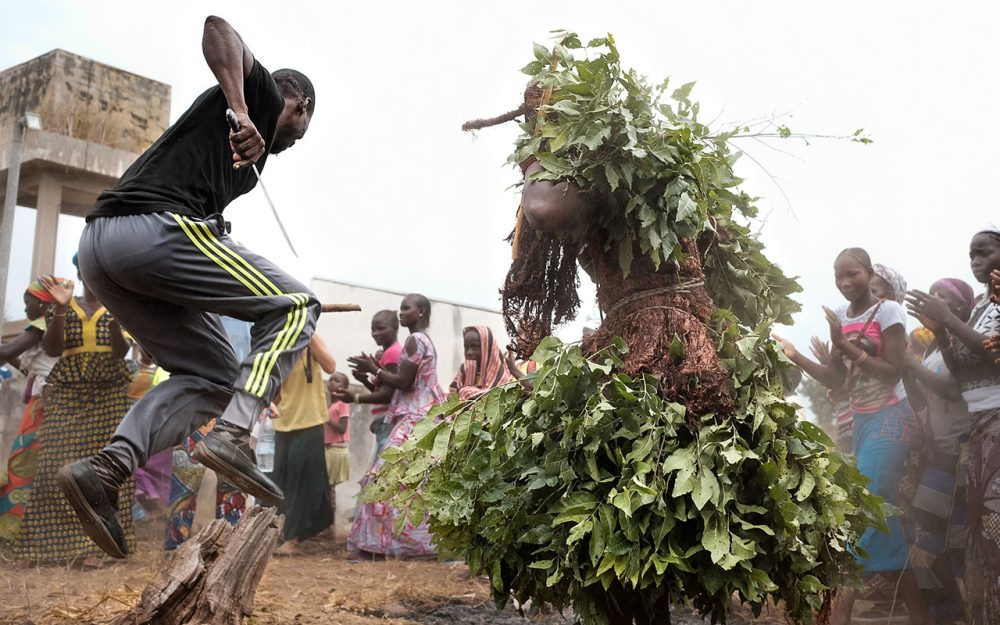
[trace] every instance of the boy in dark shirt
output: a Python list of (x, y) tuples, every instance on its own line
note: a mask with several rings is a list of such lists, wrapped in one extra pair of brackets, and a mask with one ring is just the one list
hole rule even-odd
[[(316, 99), (309, 79), (292, 69), (269, 73), (252, 55), (228, 22), (213, 16), (205, 21), (202, 52), (220, 85), (207, 90), (125, 173), (115, 186), (101, 194), (88, 217), (78, 250), (82, 277), (106, 307), (172, 377), (147, 393), (125, 417), (109, 443), (98, 455), (63, 466), (58, 481), (90, 537), (110, 555), (124, 558), (128, 551), (115, 513), (119, 486), (154, 453), (182, 442), (194, 430), (218, 416), (217, 426), (197, 446), (194, 457), (241, 489), (265, 501), (278, 502), (284, 497), (280, 489), (256, 467), (249, 446), (250, 425), (281, 387), (282, 380), (311, 339), (320, 303), (306, 287), (230, 238), (221, 213), (232, 200), (252, 189), (257, 182), (251, 163), (262, 169), (270, 156), (292, 146), (307, 131)], [(227, 339), (218, 314), (253, 322), (251, 354), (241, 364)], [(230, 132), (225, 117), (227, 107), (236, 113), (240, 130)]]

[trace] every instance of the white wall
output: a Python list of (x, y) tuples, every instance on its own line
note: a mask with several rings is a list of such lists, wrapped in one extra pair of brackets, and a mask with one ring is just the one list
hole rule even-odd
[[(310, 285), (322, 303), (358, 303), (364, 311), (360, 313), (329, 313), (321, 316), (317, 329), (332, 351), (338, 363), (338, 370), (347, 371), (347, 358), (363, 351), (371, 353), (378, 349), (370, 336), (370, 323), (372, 315), (382, 309), (397, 311), (404, 294), (355, 285), (324, 278), (314, 278)], [(463, 360), (462, 327), (484, 324), (492, 330), (503, 350), (508, 342), (501, 313), (497, 310), (492, 310), (433, 299), (432, 293), (422, 293), (432, 302), (431, 324), (427, 332), (438, 350), (438, 374), (443, 387), (447, 387)], [(405, 342), (407, 330), (401, 327), (400, 342)]]

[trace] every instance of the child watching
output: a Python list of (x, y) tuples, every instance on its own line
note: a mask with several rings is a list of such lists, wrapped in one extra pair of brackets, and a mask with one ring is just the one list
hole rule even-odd
[(347, 391), (350, 381), (344, 373), (336, 372), (330, 376), (327, 385), (330, 395), (333, 399), (329, 405), (328, 412), (329, 417), (324, 427), (325, 456), (328, 475), (328, 482), (332, 512), (335, 518), (336, 504), (335, 487), (340, 483), (349, 480), (349, 461), (348, 443), (350, 439), (349, 430), (349, 423), (350, 405), (336, 399), (338, 395)]

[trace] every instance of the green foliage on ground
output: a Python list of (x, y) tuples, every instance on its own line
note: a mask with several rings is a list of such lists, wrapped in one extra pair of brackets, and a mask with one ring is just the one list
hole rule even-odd
[(426, 514), (441, 556), (466, 560), (474, 571), (488, 572), (498, 604), (511, 596), (559, 607), (571, 604), (591, 623), (605, 622), (587, 587), (619, 582), (629, 589), (639, 589), (650, 605), (660, 605), (669, 589), (671, 601), (687, 601), (716, 620), (722, 620), (732, 592), (759, 609), (768, 597), (785, 600), (788, 614), (795, 622), (809, 621), (825, 589), (849, 581), (857, 569), (850, 549), (866, 526), (881, 524), (880, 500), (863, 488), (867, 480), (833, 448), (820, 428), (796, 418), (795, 407), (782, 399), (780, 356), (766, 330), (739, 334), (729, 315), (720, 311), (716, 320), (723, 339), (722, 358), (731, 372), (739, 410), (729, 415), (702, 415), (693, 429), (683, 406), (659, 397), (655, 380), (614, 373), (625, 345), (619, 344), (587, 360), (576, 346), (565, 347), (555, 339), (546, 339), (535, 354), (539, 367), (532, 391), (526, 396), (518, 383), (502, 387), (467, 405), (453, 397), (419, 425), (404, 448), (385, 450), (386, 465), (364, 494), (366, 500), (389, 500), (419, 522)]

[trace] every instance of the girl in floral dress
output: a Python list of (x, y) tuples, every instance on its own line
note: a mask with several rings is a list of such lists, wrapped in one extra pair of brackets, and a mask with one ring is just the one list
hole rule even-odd
[[(374, 357), (366, 354), (349, 360), (357, 370), (373, 375), (382, 383), (395, 389), (386, 415), (393, 427), (386, 444), (387, 449), (401, 446), (410, 436), (415, 424), (425, 416), (430, 408), (444, 399), (444, 394), (439, 384), (436, 370), (437, 358), (435, 346), (425, 332), (430, 323), (431, 305), (425, 296), (410, 293), (401, 301), (399, 323), (411, 331), (403, 349), (397, 373), (381, 368)], [(395, 534), (395, 521), (400, 511), (384, 503), (365, 503), (358, 509), (347, 544), (349, 552), (380, 556), (403, 557), (433, 556), (434, 552), (426, 521), (416, 526), (409, 520), (399, 534)], [(361, 483), (362, 489), (381, 468), (383, 461), (379, 456)], [(346, 393), (336, 398), (342, 401), (350, 401)]]

